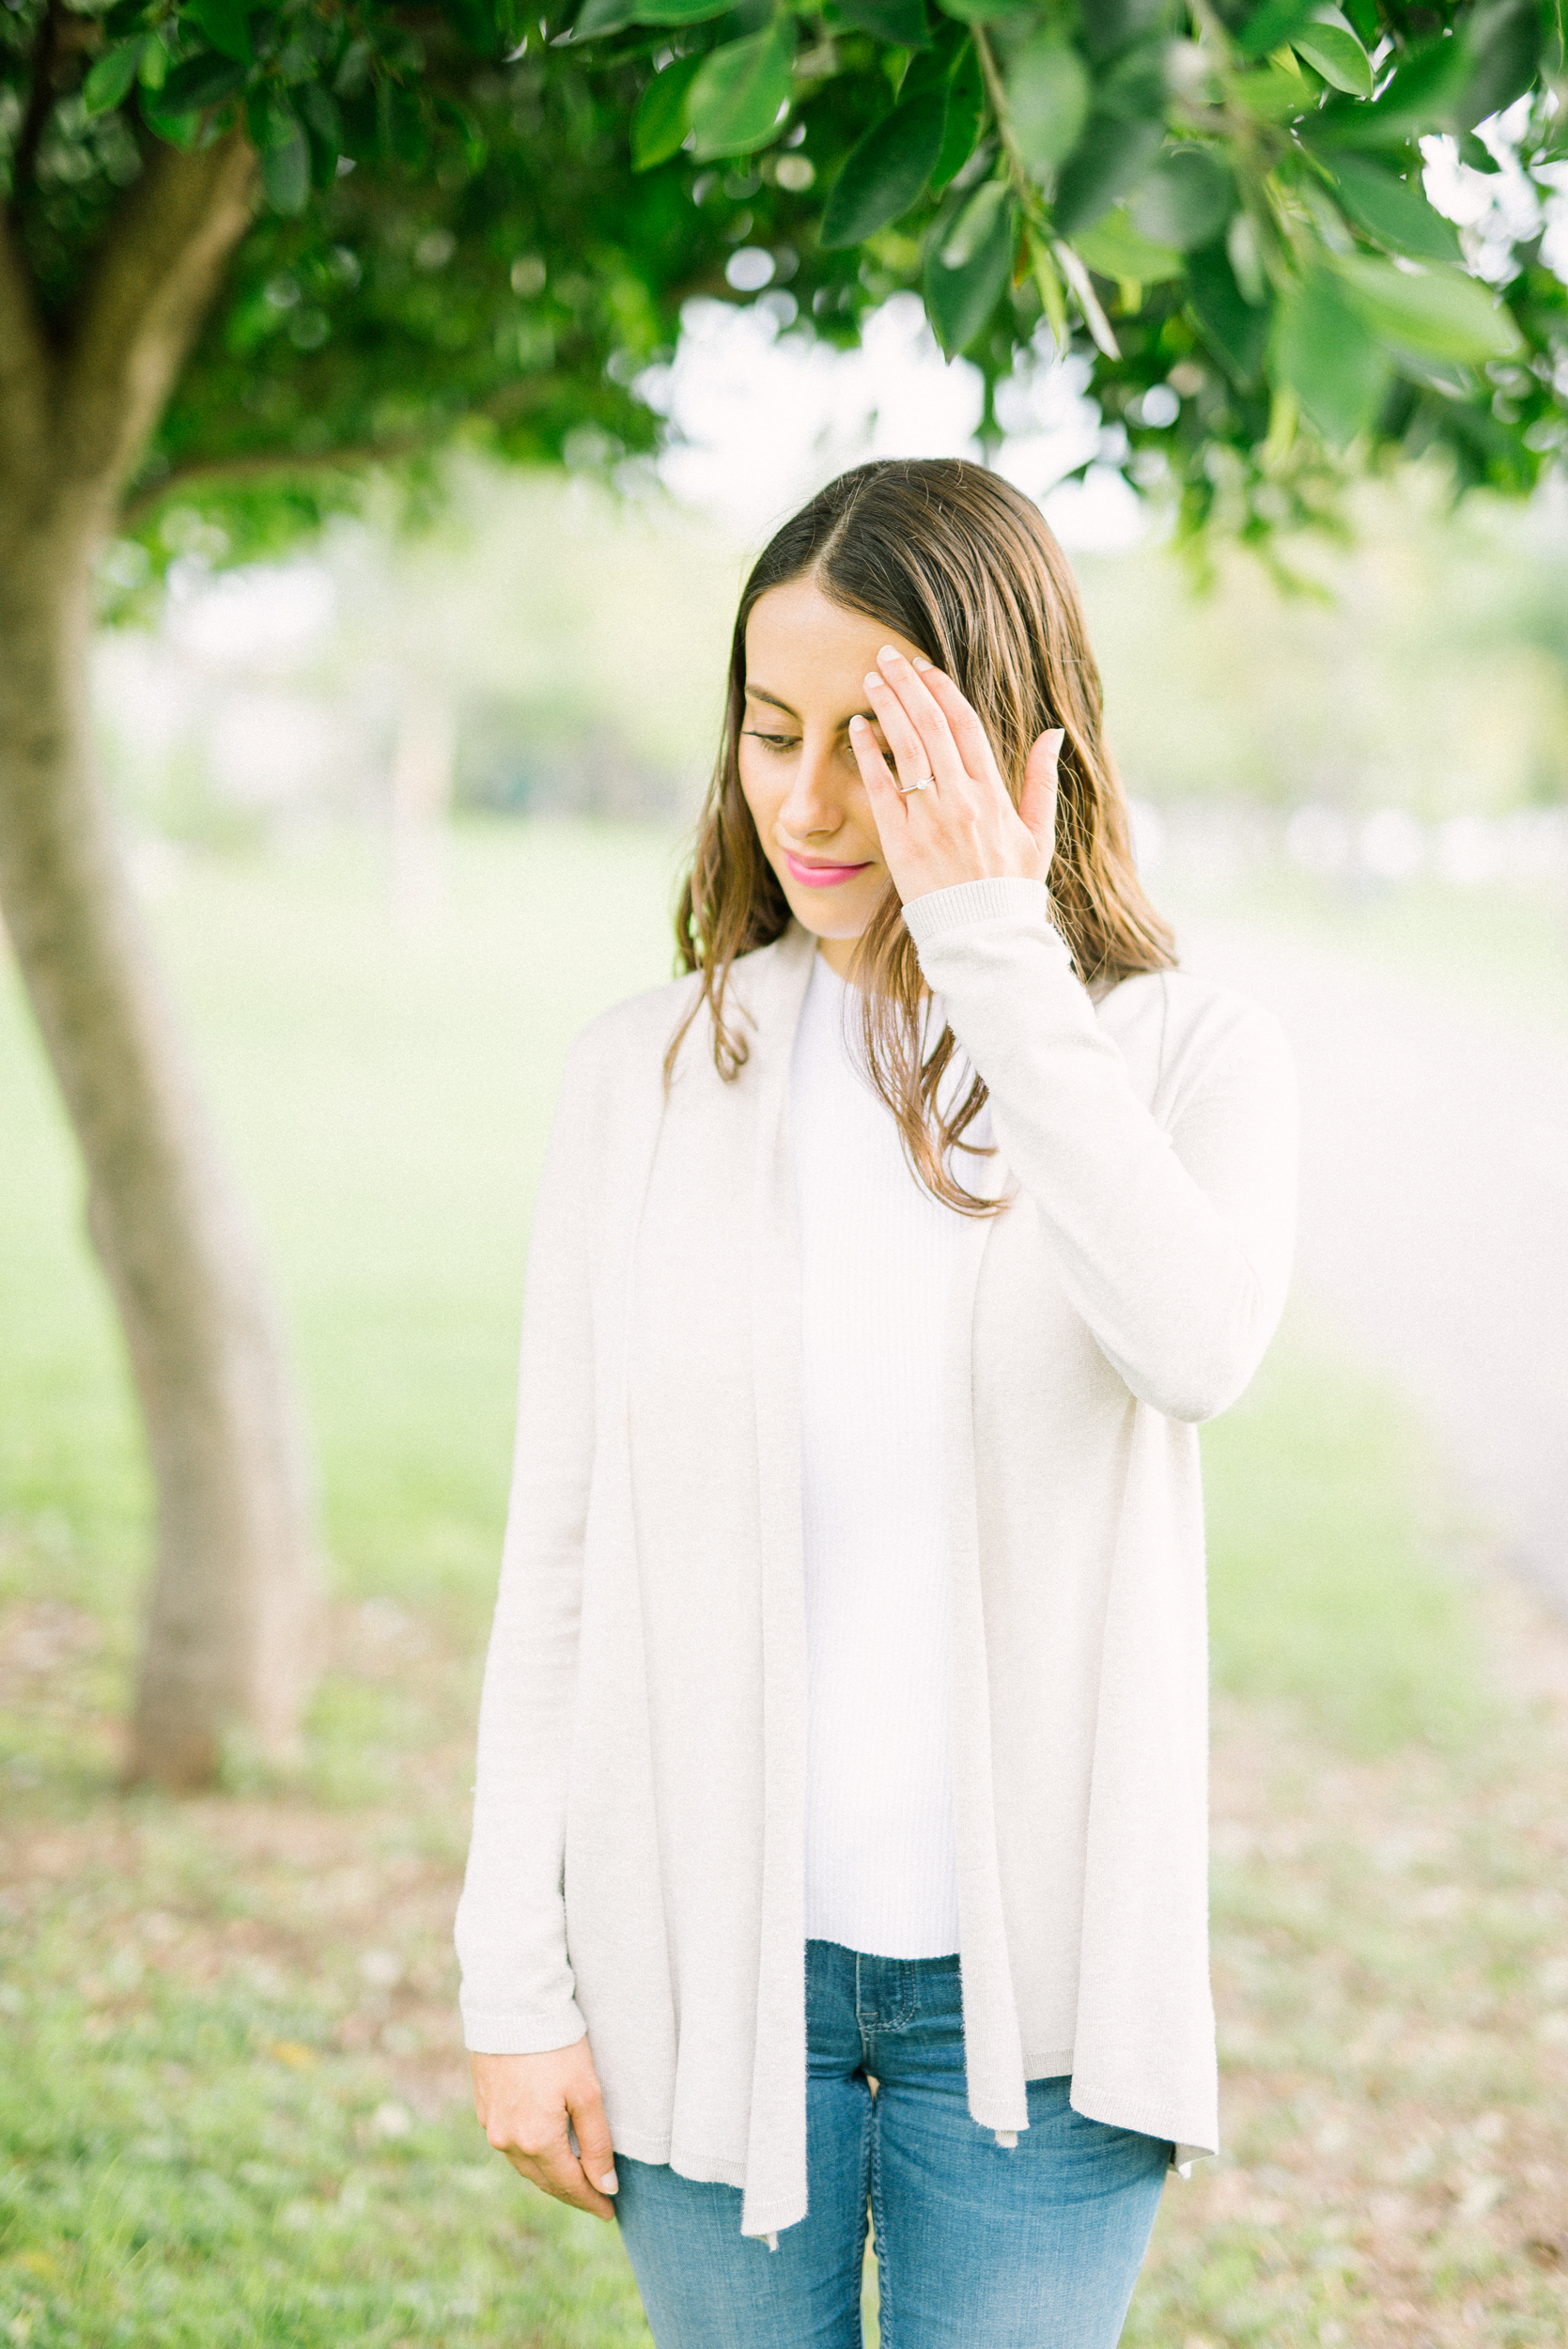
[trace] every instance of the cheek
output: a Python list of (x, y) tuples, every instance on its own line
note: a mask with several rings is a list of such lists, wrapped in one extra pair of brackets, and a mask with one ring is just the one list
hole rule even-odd
[(766, 754), (759, 754), (743, 742), (738, 756), (738, 772), (742, 795), (753, 817), (765, 849), (771, 850), (772, 825), (786, 787), (781, 770), (783, 762), (771, 761)]

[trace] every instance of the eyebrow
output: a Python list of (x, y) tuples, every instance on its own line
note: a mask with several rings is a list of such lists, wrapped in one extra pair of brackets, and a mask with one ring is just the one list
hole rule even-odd
[[(764, 703), (795, 720), (798, 724), (803, 723), (793, 707), (780, 697), (748, 681), (745, 691), (748, 697)], [(862, 708), (858, 714), (873, 724), (879, 723), (875, 712), (868, 708)]]

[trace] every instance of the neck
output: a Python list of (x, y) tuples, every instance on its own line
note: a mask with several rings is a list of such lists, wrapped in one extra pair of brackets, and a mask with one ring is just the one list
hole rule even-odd
[(851, 967), (860, 941), (856, 939), (824, 938), (818, 938), (817, 950), (829, 968), (842, 980), (848, 981), (851, 976)]

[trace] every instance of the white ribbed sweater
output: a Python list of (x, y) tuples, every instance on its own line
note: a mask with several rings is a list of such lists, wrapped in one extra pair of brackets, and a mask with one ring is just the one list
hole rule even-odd
[[(720, 1079), (699, 1018), (666, 1088), (662, 1057), (695, 982), (640, 996), (596, 1021), (574, 1047), (536, 1205), (529, 1262), (511, 1510), (482, 1702), (474, 1835), (458, 1926), (467, 2044), (498, 2053), (553, 2049), (589, 2033), (617, 2150), (743, 2189), (742, 2232), (766, 2236), (805, 2214), (804, 1849), (806, 1696), (800, 1488), (800, 1284), (787, 1115), (792, 1045), (815, 944), (795, 926), (735, 968), (731, 1001), (750, 1054), (736, 1082)], [(1027, 2126), (1026, 2080), (1070, 2070), (1075, 2109), (1197, 2152), (1218, 2147), (1216, 2049), (1207, 1966), (1206, 1636), (1197, 1422), (1240, 1394), (1276, 1326), (1289, 1278), (1296, 1150), (1295, 1084), (1277, 1025), (1239, 998), (1175, 972), (1130, 978), (1091, 1002), (1033, 882), (985, 881), (935, 893), (904, 910), (927, 980), (991, 1093), (1001, 1214), (967, 1224), (942, 1345), (953, 1735), (967, 2091), (974, 2121), (999, 2133)]]
[[(801, 1298), (801, 1509), (808, 1699), (805, 1854), (805, 1934), (880, 1955), (922, 1959), (957, 1952), (959, 1924), (952, 1766), (952, 1636), (948, 1604), (942, 1354), (949, 1289), (961, 1258), (966, 1221), (915, 1181), (891, 1112), (872, 1086), (860, 1054), (859, 996), (816, 954), (795, 1035), (789, 1109)], [(962, 1093), (972, 1074), (958, 1056), (948, 1091)], [(991, 1140), (985, 1112), (967, 1138), (981, 1147)]]

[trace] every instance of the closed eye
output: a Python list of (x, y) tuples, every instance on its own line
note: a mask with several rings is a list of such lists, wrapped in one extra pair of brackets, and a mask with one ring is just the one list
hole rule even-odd
[(746, 735), (760, 741), (771, 751), (780, 753), (800, 747), (800, 739), (782, 734), (769, 733), (755, 729), (743, 729)]

